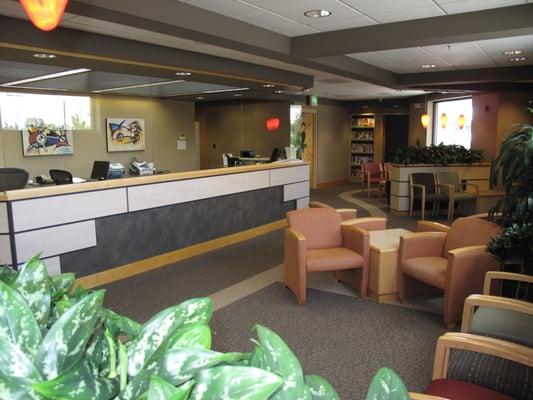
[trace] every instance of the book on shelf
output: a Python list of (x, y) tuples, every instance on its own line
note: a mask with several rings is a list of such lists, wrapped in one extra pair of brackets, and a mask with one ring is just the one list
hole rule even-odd
[(362, 128), (373, 128), (375, 125), (375, 121), (374, 117), (370, 116), (366, 117), (367, 116), (363, 117), (357, 117), (353, 119), (352, 120), (352, 125), (353, 127)]
[(352, 132), (352, 140), (367, 141), (373, 141), (374, 139), (374, 131), (372, 130), (364, 130), (366, 131), (362, 131)]

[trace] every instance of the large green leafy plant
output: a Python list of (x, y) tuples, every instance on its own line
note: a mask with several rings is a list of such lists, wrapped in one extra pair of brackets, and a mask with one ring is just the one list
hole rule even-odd
[(393, 163), (398, 164), (410, 165), (417, 164), (432, 164), (445, 166), (451, 164), (470, 164), (479, 163), (483, 157), (484, 150), (476, 149), (467, 149), (463, 146), (438, 144), (440, 145), (420, 146), (418, 142), (417, 145), (398, 149), (392, 159)]
[(304, 375), (299, 362), (290, 349), (276, 333), (262, 326), (255, 326), (257, 338), (252, 353), (222, 353), (211, 350), (211, 331), (208, 324), (212, 314), (212, 301), (207, 298), (192, 299), (161, 311), (143, 325), (103, 307), (104, 290), (88, 291), (81, 288), (74, 289), (75, 275), (68, 273), (49, 278), (44, 263), (36, 256), (17, 271), (7, 267), (0, 267), (0, 399), (121, 399), (175, 400), (194, 399), (212, 400), (229, 399), (259, 400), (263, 399), (292, 400), (338, 399), (338, 395), (328, 382), (319, 376)]

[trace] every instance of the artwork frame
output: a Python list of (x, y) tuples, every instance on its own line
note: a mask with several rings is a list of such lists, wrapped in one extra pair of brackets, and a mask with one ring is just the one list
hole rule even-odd
[(72, 130), (57, 128), (52, 125), (31, 125), (21, 131), (22, 137), (23, 156), (27, 157), (40, 156), (47, 156), (70, 155), (74, 155), (74, 136)]
[(113, 152), (136, 151), (141, 151), (145, 150), (146, 144), (145, 120), (141, 118), (106, 118), (106, 130), (107, 152)]

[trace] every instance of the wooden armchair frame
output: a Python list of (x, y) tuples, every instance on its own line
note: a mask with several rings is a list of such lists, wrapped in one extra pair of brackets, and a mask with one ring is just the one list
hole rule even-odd
[[(419, 184), (414, 184), (412, 179), (412, 175), (410, 173), (409, 178), (409, 216), (412, 216), (414, 205), (414, 188), (421, 190), (421, 219), (424, 220), (425, 218), (426, 191), (425, 185)], [(453, 206), (453, 185), (443, 184), (438, 183), (436, 179), (436, 175), (433, 173), (434, 177), (435, 195), (440, 193), (440, 188), (444, 187), (448, 188), (449, 193), (448, 210), (448, 219), (450, 219), (451, 212), (450, 210)], [(433, 206), (432, 215), (435, 215), (440, 205), (440, 201), (433, 201)]]

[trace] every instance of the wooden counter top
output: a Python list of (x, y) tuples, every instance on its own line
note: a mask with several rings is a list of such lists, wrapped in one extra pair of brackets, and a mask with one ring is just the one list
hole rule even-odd
[(144, 176), (133, 176), (117, 179), (112, 179), (100, 181), (88, 181), (83, 183), (62, 185), (39, 186), (22, 189), (3, 192), (0, 193), (0, 201), (9, 201), (27, 199), (75, 193), (142, 185), (174, 181), (240, 173), (294, 167), (307, 164), (300, 161), (287, 161), (285, 162), (279, 162), (253, 165), (190, 171)]

